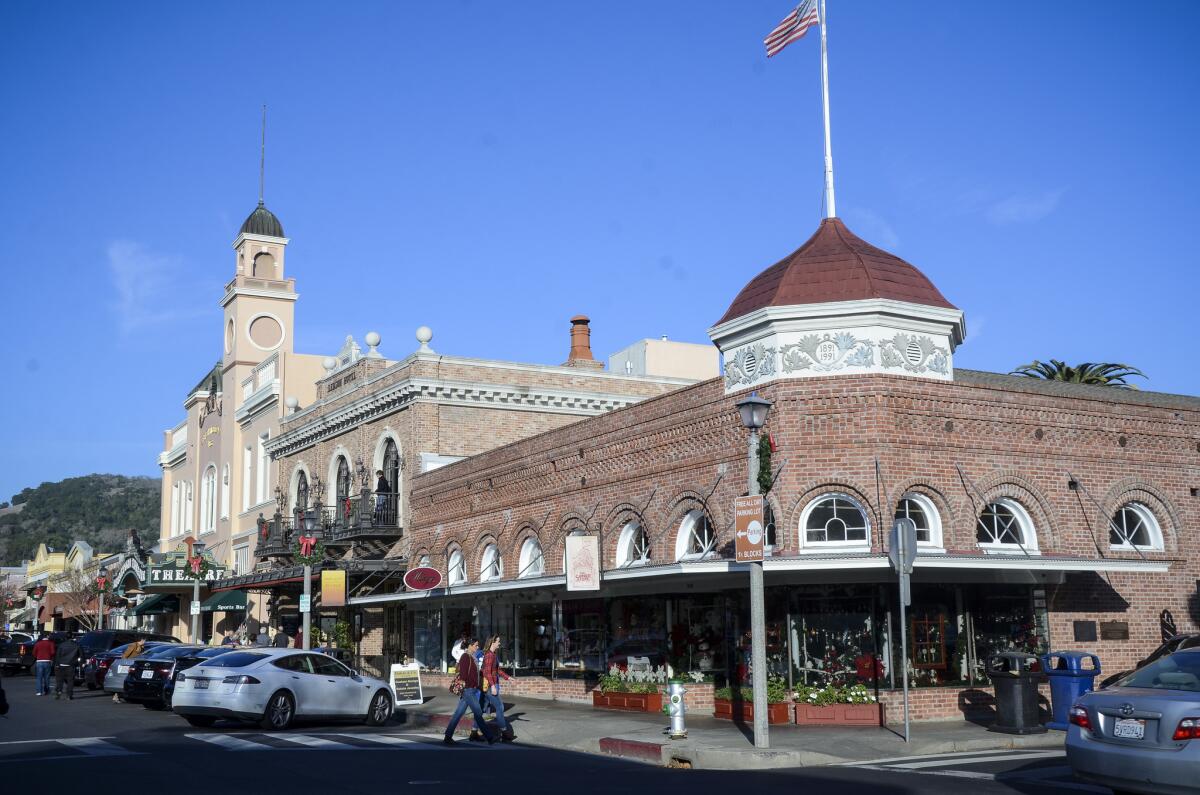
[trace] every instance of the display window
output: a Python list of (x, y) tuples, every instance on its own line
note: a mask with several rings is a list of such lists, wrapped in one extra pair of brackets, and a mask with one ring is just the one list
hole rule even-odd
[(630, 597), (607, 600), (608, 623), (607, 630), (605, 669), (616, 666), (626, 671), (631, 665), (651, 668), (666, 667), (668, 660), (668, 648), (666, 626), (666, 600), (662, 598), (646, 597)]
[(726, 667), (725, 620), (726, 606), (724, 597), (720, 595), (703, 595), (673, 600), (672, 623), (670, 634), (670, 665), (677, 676), (694, 671), (702, 673), (707, 676), (725, 672)]
[(887, 668), (884, 657), (879, 653), (881, 642), (874, 589), (867, 586), (844, 586), (793, 589), (791, 596), (791, 618), (790, 639), (791, 673), (793, 682), (809, 686), (865, 684), (872, 687), (886, 676)]
[(519, 604), (515, 606), (515, 618), (513, 656), (515, 675), (550, 675), (554, 650), (554, 635), (553, 606), (551, 601), (539, 604)]
[(605, 671), (604, 624), (604, 599), (588, 599), (584, 600), (567, 600), (560, 603), (560, 620), (556, 640), (555, 670), (557, 676), (583, 675), (587, 672), (596, 677)]
[(442, 609), (418, 610), (409, 612), (412, 638), (413, 659), (420, 664), (423, 669), (432, 670), (442, 670), (443, 666), (442, 637)]

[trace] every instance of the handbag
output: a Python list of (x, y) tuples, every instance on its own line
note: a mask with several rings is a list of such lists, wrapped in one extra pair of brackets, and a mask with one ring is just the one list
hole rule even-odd
[(448, 689), (451, 694), (461, 697), (465, 689), (465, 682), (457, 673), (450, 684)]

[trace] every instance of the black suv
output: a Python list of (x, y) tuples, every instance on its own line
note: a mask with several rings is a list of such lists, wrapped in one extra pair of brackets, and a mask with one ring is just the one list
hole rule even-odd
[(178, 639), (168, 635), (129, 630), (113, 630), (109, 629), (88, 631), (76, 639), (81, 649), (79, 662), (76, 667), (76, 684), (85, 682), (85, 667), (95, 664), (94, 657), (115, 647), (125, 645), (138, 640), (179, 643)]

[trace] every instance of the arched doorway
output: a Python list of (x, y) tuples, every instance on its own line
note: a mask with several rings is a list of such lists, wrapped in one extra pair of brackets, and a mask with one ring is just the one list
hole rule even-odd
[(382, 469), (387, 485), (387, 491), (381, 489), (377, 495), (376, 506), (376, 523), (388, 527), (398, 526), (399, 521), (398, 512), (398, 501), (400, 486), (400, 459), (397, 445), (393, 439), (389, 438), (385, 441), (382, 462)]

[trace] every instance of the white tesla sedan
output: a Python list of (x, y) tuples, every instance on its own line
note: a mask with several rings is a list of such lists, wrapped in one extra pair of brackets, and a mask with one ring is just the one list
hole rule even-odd
[(371, 725), (382, 725), (391, 717), (394, 698), (387, 683), (378, 679), (362, 676), (331, 657), (318, 652), (295, 649), (256, 648), (229, 652), (177, 674), (172, 709), (194, 726), (211, 726), (219, 717), (257, 723), (267, 730), (285, 730), (296, 719), (360, 719)]

